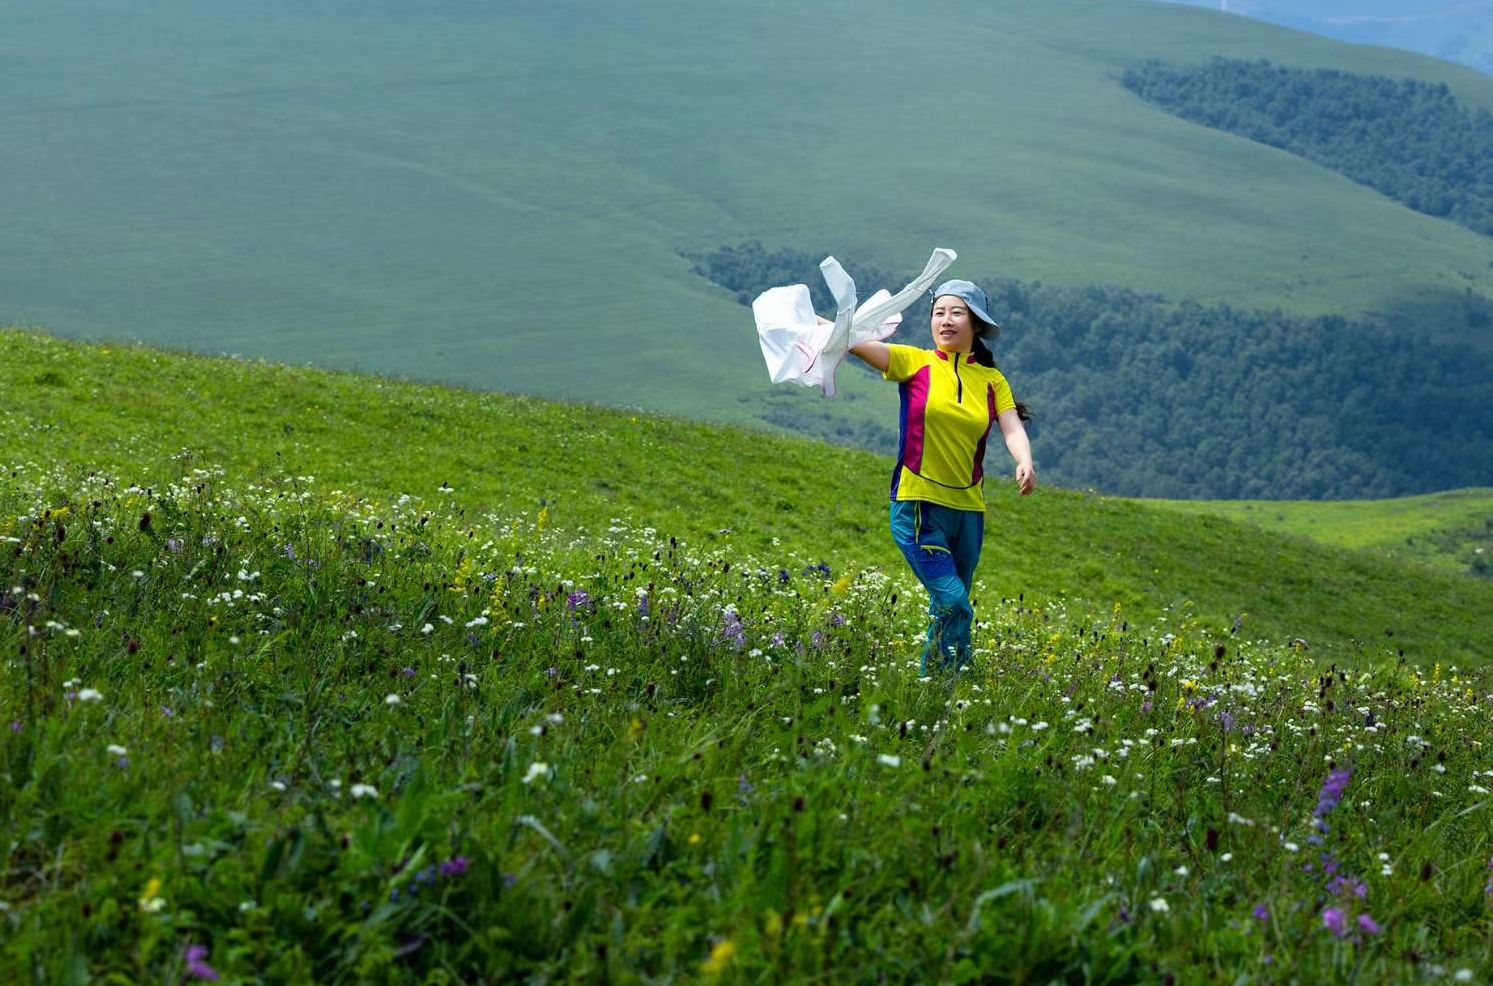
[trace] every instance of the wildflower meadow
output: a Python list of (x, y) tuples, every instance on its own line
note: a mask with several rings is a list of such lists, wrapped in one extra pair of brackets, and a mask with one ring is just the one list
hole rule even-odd
[(840, 569), (790, 547), (736, 549), (731, 534), (696, 544), (623, 516), (605, 527), (557, 529), (544, 507), (510, 515), (483, 513), (448, 487), (387, 499), (326, 487), (311, 476), (248, 479), (196, 466), (171, 483), (136, 487), (127, 477), (17, 463), (0, 478), (1, 830), (7, 849), (0, 886), (0, 978), (7, 982), (463, 983), (468, 982), (1487, 982), (1493, 966), (1493, 691), (1485, 669), (1416, 665), (1386, 647), (1350, 666), (1322, 661), (1302, 646), (1211, 629), (1181, 608), (1148, 620), (978, 592), (975, 664), (955, 677), (917, 676), (927, 599), (902, 569)]

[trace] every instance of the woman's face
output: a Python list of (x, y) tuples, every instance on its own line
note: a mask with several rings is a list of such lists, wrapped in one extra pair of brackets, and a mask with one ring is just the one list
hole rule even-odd
[(964, 300), (955, 295), (945, 295), (934, 299), (931, 317), (931, 330), (933, 341), (938, 348), (948, 352), (971, 353), (975, 334), (975, 320)]

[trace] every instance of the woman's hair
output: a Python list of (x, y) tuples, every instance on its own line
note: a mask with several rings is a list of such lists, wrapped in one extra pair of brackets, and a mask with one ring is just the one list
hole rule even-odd
[[(977, 356), (980, 363), (999, 369), (991, 351), (980, 336), (976, 335), (973, 340), (972, 353)], [(1015, 406), (1019, 419), (1023, 422), (1031, 421), (1033, 416), (1029, 406), (1023, 402), (1017, 401)]]

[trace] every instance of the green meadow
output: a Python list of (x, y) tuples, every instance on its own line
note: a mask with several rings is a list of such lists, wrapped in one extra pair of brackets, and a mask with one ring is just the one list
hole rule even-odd
[(1285, 153), (1187, 123), (1145, 104), (1119, 84), (1124, 70), (1154, 56), (1187, 65), (1217, 55), (1445, 82), (1468, 107), (1493, 107), (1493, 81), (1471, 70), (1404, 52), (1351, 46), (1211, 11), (1158, 3), (1087, 1), (898, 4), (889, 0), (704, 4), (654, 0), (615, 8), (576, 0), (343, 4), (297, 0), (68, 0), (40, 5), (4, 0), (1, 46), (8, 78), (0, 175), (0, 319), (78, 337), (142, 339), (170, 345), (745, 422), (763, 377), (749, 316), (724, 292), (692, 274), (686, 255), (749, 239), (840, 257), (849, 269), (915, 270), (938, 244), (961, 252), (956, 274), (1070, 285), (1111, 283), (1179, 298), (1309, 314), (1390, 312), (1473, 293), (1493, 298), (1493, 246), (1487, 238), (1412, 212), (1340, 176)]
[(0, 481), (0, 840), (0, 979), (33, 983), (938, 982), (1477, 982), (1493, 971), (1493, 839), (1490, 834), (1493, 585), (1210, 517), (1045, 488), (1027, 500), (995, 493), (978, 586), (974, 665), (949, 679), (917, 677), (926, 602), (883, 533), (885, 461), (754, 431), (609, 409), (115, 345), (82, 344), (13, 329), (0, 336), (13, 368), (0, 379), (0, 425), (7, 437)]
[[(222, 358), (201, 358), (144, 347), (80, 343), (13, 329), (0, 336), (21, 371), (0, 382), (0, 418), (8, 462), (56, 465), (81, 475), (103, 469), (147, 488), (178, 480), (183, 463), (212, 465), (251, 482), (263, 475), (310, 475), (328, 487), (370, 496), (427, 495), (447, 483), (474, 507), (530, 517), (543, 510), (558, 527), (599, 529), (619, 516), (683, 537), (740, 544), (754, 552), (786, 544), (834, 567), (903, 564), (885, 529), (891, 459), (747, 428), (725, 428), (644, 413)], [(989, 590), (1004, 598), (1087, 601), (1108, 613), (1116, 605), (1146, 620), (1184, 611), (1218, 629), (1283, 640), (1302, 638), (1322, 656), (1347, 660), (1405, 650), (1410, 659), (1483, 664), (1493, 650), (1493, 584), (1278, 535), (1213, 516), (1194, 516), (1132, 500), (1051, 488), (1028, 500), (991, 479), (992, 510), (982, 570)]]
[(1147, 501), (1157, 506), (1185, 512), (1219, 515), (1271, 531), (1286, 532), (1330, 544), (1411, 559), (1437, 568), (1488, 577), (1493, 567), (1493, 490), (1465, 489), (1430, 495), (1366, 501)]

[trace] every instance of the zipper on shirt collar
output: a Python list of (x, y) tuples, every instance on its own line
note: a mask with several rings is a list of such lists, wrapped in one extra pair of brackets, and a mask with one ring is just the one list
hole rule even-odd
[(957, 385), (956, 403), (962, 404), (962, 379), (959, 374), (959, 358), (961, 354), (957, 352), (953, 354), (953, 367)]

